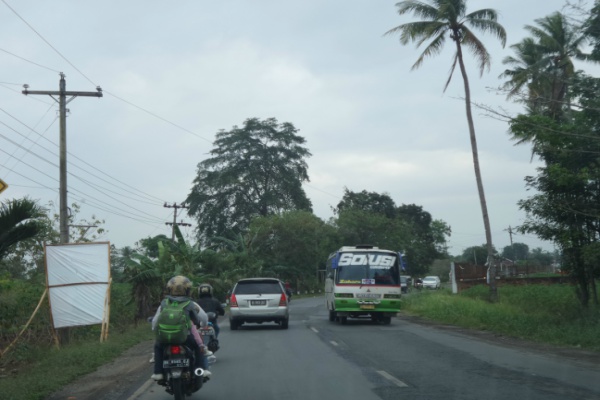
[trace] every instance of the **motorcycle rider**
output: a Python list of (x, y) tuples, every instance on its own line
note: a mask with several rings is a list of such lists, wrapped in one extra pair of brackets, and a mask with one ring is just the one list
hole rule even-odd
[(209, 283), (205, 283), (198, 286), (198, 293), (199, 297), (197, 302), (203, 310), (207, 313), (211, 312), (215, 313), (216, 317), (209, 322), (212, 322), (215, 332), (215, 337), (218, 338), (220, 330), (217, 320), (219, 315), (223, 316), (225, 313), (225, 311), (219, 300), (213, 297), (213, 288)]
[[(208, 317), (201, 307), (197, 309), (190, 297), (192, 283), (186, 276), (174, 276), (167, 282), (167, 297), (162, 300), (161, 304), (158, 308), (152, 321), (152, 329), (156, 330), (157, 320), (163, 306), (166, 306), (166, 301), (182, 302), (189, 301), (184, 310), (188, 312), (191, 322), (197, 326), (208, 326)], [(201, 350), (190, 331), (188, 334), (185, 344), (194, 351), (196, 366), (205, 369), (204, 377), (210, 378), (211, 372), (205, 368), (208, 364), (206, 358), (201, 354)], [(154, 347), (154, 372), (150, 379), (158, 381), (164, 379), (163, 370), (163, 348), (165, 345), (156, 340)]]

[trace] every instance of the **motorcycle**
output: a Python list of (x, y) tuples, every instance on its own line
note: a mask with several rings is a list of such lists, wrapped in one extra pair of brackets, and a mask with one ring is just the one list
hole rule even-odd
[(165, 386), (166, 392), (174, 396), (175, 400), (184, 400), (193, 393), (201, 389), (204, 382), (204, 370), (201, 368), (195, 368), (195, 361), (194, 350), (183, 344), (173, 344), (171, 345), (165, 345), (163, 351), (163, 367), (164, 379), (157, 382), (160, 385)]
[[(205, 345), (210, 351), (214, 353), (219, 350), (220, 346), (219, 341), (216, 336), (216, 333), (213, 325), (216, 321), (217, 317), (217, 314), (213, 312), (207, 312), (209, 322), (208, 326), (200, 328), (199, 332)], [(213, 355), (208, 357), (209, 364), (215, 363), (216, 359)]]

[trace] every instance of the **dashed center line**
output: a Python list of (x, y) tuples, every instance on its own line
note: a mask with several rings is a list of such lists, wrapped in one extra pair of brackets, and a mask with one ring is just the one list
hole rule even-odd
[(338, 343), (335, 341), (331, 340), (330, 343), (334, 346), (338, 346)]
[(315, 333), (319, 333), (319, 331), (315, 328), (313, 327), (309, 328), (315, 332)]
[(378, 373), (386, 379), (394, 383), (396, 386), (401, 387), (408, 387), (408, 385), (402, 381), (396, 378), (385, 371), (381, 370), (377, 370), (379, 371), (375, 371)]

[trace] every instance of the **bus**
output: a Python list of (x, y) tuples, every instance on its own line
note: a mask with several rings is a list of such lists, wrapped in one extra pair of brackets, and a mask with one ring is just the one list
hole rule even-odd
[(391, 318), (400, 311), (401, 289), (400, 271), (403, 265), (401, 253), (389, 250), (385, 250), (369, 245), (359, 245), (355, 246), (345, 246), (328, 256), (326, 267), (325, 292), (330, 321), (336, 321), (346, 325), (347, 318), (361, 318), (368, 317), (374, 322), (390, 324)]

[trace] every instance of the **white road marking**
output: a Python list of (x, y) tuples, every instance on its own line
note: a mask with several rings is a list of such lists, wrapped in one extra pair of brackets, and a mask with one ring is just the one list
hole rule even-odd
[(332, 340), (332, 341), (329, 342), (334, 346), (338, 346), (338, 343), (337, 342)]
[(315, 333), (319, 333), (319, 331), (315, 328), (313, 327), (309, 328), (315, 332)]
[(147, 381), (126, 400), (134, 400), (136, 399), (143, 393), (153, 384), (155, 383), (155, 381), (151, 379)]
[(400, 380), (394, 377), (385, 371), (381, 370), (377, 371), (377, 373), (378, 373), (382, 376), (388, 380), (392, 382), (399, 387), (408, 387), (408, 385)]

